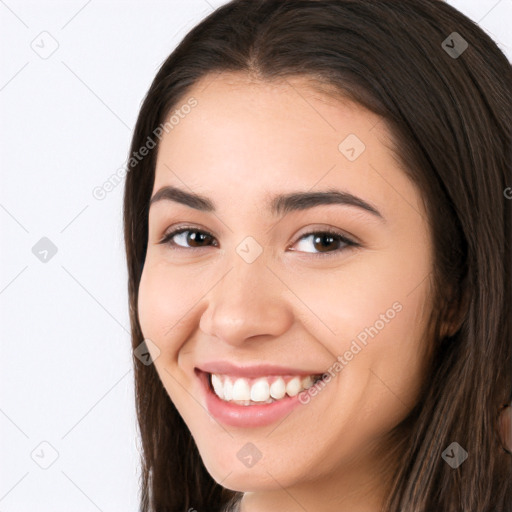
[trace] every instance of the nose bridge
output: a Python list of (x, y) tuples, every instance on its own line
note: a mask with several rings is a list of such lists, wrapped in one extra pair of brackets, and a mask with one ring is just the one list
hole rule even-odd
[(229, 267), (222, 278), (213, 288), (207, 296), (207, 307), (201, 317), (200, 326), (203, 332), (209, 336), (217, 338), (231, 344), (241, 344), (248, 338), (261, 335), (279, 336), (289, 328), (292, 321), (292, 315), (289, 307), (282, 295), (282, 284), (267, 267), (268, 262), (262, 253), (252, 261), (235, 252), (229, 260)]

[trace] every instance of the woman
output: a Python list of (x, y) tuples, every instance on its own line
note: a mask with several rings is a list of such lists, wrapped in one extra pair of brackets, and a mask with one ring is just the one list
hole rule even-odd
[(479, 27), (449, 5), (439, 1), (345, 0), (235, 0), (216, 10), (192, 30), (162, 65), (142, 105), (132, 142), (124, 201), (124, 214), (138, 417), (142, 443), (141, 511), (239, 510), (243, 512), (312, 510), (361, 512), (502, 511), (512, 502), (511, 457), (500, 434), (498, 416), (511, 398), (511, 204), (506, 191), (511, 185), (511, 65), (496, 45)]

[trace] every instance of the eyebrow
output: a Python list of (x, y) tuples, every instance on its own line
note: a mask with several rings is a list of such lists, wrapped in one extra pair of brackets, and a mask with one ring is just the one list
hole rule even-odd
[[(355, 207), (370, 213), (381, 220), (385, 220), (383, 216), (375, 207), (359, 197), (344, 191), (330, 189), (325, 191), (307, 192), (294, 192), (271, 197), (269, 203), (269, 210), (273, 216), (284, 216), (290, 212), (309, 209), (318, 206), (336, 204)], [(157, 202), (164, 201), (169, 201), (176, 202), (197, 210), (205, 212), (216, 212), (215, 203), (208, 198), (199, 194), (188, 192), (173, 186), (164, 186), (157, 191), (150, 200), (149, 207)]]

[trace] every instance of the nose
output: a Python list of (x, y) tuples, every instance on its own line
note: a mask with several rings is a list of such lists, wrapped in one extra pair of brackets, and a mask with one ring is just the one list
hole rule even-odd
[(208, 304), (200, 319), (200, 328), (205, 335), (221, 340), (226, 343), (235, 346), (243, 344), (249, 339), (261, 336), (274, 337), (280, 336), (288, 330), (293, 322), (293, 314), (291, 306), (288, 302), (286, 297), (292, 295), (286, 293), (287, 287), (267, 266), (263, 257), (258, 258), (255, 262), (249, 264), (235, 255), (232, 267), (214, 287), (206, 297)]

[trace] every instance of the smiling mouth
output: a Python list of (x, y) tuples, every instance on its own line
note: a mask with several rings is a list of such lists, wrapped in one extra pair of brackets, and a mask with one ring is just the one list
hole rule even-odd
[(322, 379), (322, 374), (318, 374), (303, 376), (291, 375), (285, 376), (281, 375), (269, 376), (264, 376), (256, 378), (247, 378), (215, 373), (207, 373), (210, 388), (217, 397), (225, 402), (246, 406), (269, 404), (293, 397), (313, 386), (317, 382)]
[(226, 362), (203, 363), (201, 368), (195, 367), (194, 371), (202, 388), (205, 408), (210, 417), (222, 424), (239, 428), (255, 428), (267, 426), (281, 420), (302, 404), (309, 403), (309, 398), (306, 403), (302, 398), (318, 382), (325, 380), (326, 373), (319, 374), (272, 365), (237, 366)]

